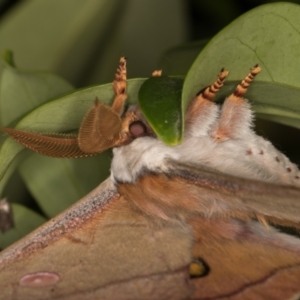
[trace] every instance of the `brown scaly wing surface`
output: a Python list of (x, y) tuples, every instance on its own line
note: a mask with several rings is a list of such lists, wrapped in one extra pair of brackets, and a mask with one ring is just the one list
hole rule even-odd
[[(109, 179), (91, 193), (61, 215), (51, 220), (31, 234), (2, 252), (0, 256), (0, 284), (1, 292), (0, 299), (40, 300), (45, 299), (230, 299), (288, 299), (300, 292), (300, 243), (290, 244), (282, 244), (282, 235), (251, 222), (244, 222), (231, 219), (207, 219), (197, 216), (189, 219), (187, 223), (183, 221), (159, 221), (145, 215), (131, 206), (130, 202), (117, 193)], [(189, 279), (188, 268), (193, 258), (204, 264), (204, 270), (198, 278)]]
[(125, 199), (117, 193), (111, 182), (107, 180), (91, 193), (64, 213), (51, 220), (31, 234), (2, 252), (0, 256), (0, 299), (40, 300), (45, 299), (185, 299), (191, 292), (190, 285), (187, 279), (192, 240), (189, 228), (183, 224), (169, 223), (156, 223), (133, 209)]

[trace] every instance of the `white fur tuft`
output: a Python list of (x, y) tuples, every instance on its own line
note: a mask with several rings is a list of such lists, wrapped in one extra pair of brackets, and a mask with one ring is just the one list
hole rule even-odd
[[(174, 147), (168, 146), (164, 144), (158, 139), (150, 137), (144, 137), (138, 138), (128, 145), (113, 149), (114, 156), (111, 167), (111, 176), (114, 181), (126, 182), (133, 183), (141, 172), (145, 168), (151, 171), (167, 171), (163, 160), (170, 158), (182, 162), (192, 163), (208, 166), (222, 172), (240, 177), (248, 178), (277, 183), (295, 185), (300, 186), (300, 173), (298, 168), (295, 164), (291, 163), (287, 157), (273, 146), (270, 142), (255, 134), (251, 129), (252, 119), (252, 113), (249, 105), (246, 101), (241, 109), (237, 118), (238, 122), (232, 133), (232, 137), (222, 142), (217, 142), (213, 137), (213, 131), (219, 126), (227, 126), (223, 108), (219, 118), (218, 106), (214, 104), (204, 117), (196, 119), (193, 124), (189, 126), (182, 144)], [(224, 103), (226, 110), (235, 113), (235, 109)]]

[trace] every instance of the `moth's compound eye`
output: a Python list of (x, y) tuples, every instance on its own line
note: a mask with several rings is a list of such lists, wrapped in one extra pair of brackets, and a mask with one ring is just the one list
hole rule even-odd
[(129, 131), (133, 137), (137, 138), (138, 137), (145, 136), (147, 133), (147, 129), (144, 123), (140, 121), (135, 121), (131, 123), (129, 127)]

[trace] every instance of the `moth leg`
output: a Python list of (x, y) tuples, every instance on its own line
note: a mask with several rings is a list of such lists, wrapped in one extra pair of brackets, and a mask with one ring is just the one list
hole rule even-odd
[(104, 104), (100, 103), (98, 99), (96, 98), (94, 106), (88, 111), (83, 120), (79, 129), (78, 140), (78, 144), (81, 150), (87, 153), (100, 153), (109, 148), (116, 146), (119, 142), (119, 141), (124, 139), (122, 132), (122, 121), (120, 117), (122, 115), (125, 101), (127, 97), (126, 92), (126, 58), (121, 56), (115, 76), (115, 80), (113, 82), (113, 89), (115, 93), (115, 96), (111, 107)]
[[(153, 132), (150, 127), (146, 128), (146, 125), (142, 125), (141, 123), (147, 123), (143, 116), (143, 114), (139, 106), (138, 106), (132, 111), (128, 111), (122, 119), (122, 131), (120, 136), (120, 140), (118, 141), (117, 146), (125, 144), (133, 138), (145, 135), (147, 131), (149, 134), (153, 133)], [(153, 77), (158, 77), (162, 76), (162, 70), (154, 70), (151, 75)], [(142, 121), (140, 122), (135, 122), (137, 121)]]
[(127, 98), (126, 91), (127, 70), (126, 69), (126, 59), (125, 57), (121, 57), (119, 63), (115, 76), (115, 80), (113, 82), (113, 89), (115, 93), (115, 96), (111, 107), (114, 112), (121, 116), (124, 110), (124, 106), (126, 98)]
[(127, 113), (124, 117), (120, 118), (123, 113), (125, 101), (127, 97), (126, 92), (126, 81), (127, 77), (126, 64), (126, 58), (121, 56), (115, 76), (115, 80), (113, 82), (113, 89), (115, 93), (115, 96), (111, 107), (100, 103), (97, 98), (94, 105), (86, 115), (79, 129), (78, 142), (80, 149), (87, 153), (100, 153), (107, 149), (125, 144), (131, 141), (130, 128), (130, 124), (138, 119), (136, 115), (133, 111)]
[(119, 137), (118, 141), (116, 141), (115, 146), (120, 146), (126, 144), (130, 142), (134, 136), (134, 134), (132, 134), (131, 125), (132, 124), (136, 121), (137, 121), (141, 120), (139, 118), (134, 111), (130, 111), (126, 113), (126, 114), (122, 119), (122, 128)]
[(196, 136), (200, 136), (207, 135), (210, 128), (215, 123), (219, 113), (219, 109), (217, 105), (213, 101), (217, 92), (218, 92), (223, 85), (229, 71), (222, 69), (218, 75), (218, 79), (210, 86), (205, 89), (205, 90), (195, 97), (189, 105), (186, 115), (186, 123), (187, 135)]
[(218, 124), (214, 130), (212, 131), (211, 136), (218, 142), (222, 142), (228, 139), (233, 139), (237, 138), (244, 137), (251, 131), (253, 116), (250, 106), (246, 99), (243, 98), (249, 86), (255, 77), (262, 69), (257, 65), (252, 68), (250, 73), (241, 82), (236, 88), (234, 92), (226, 99), (222, 107), (221, 113)]

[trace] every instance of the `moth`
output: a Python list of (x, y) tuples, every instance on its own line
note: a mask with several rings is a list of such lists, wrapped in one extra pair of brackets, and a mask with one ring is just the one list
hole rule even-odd
[(244, 96), (253, 79), (262, 69), (256, 65), (221, 106), (213, 102), (215, 95), (224, 83), (229, 71), (221, 70), (216, 81), (193, 99), (189, 105), (186, 114), (184, 139), (180, 145), (168, 146), (158, 139), (154, 130), (147, 121), (138, 105), (124, 109), (126, 97), (126, 59), (121, 57), (113, 85), (115, 96), (111, 107), (96, 101), (94, 105), (87, 113), (80, 126), (78, 136), (57, 134), (46, 135), (8, 128), (0, 128), (18, 142), (38, 153), (56, 157), (79, 157), (98, 154), (107, 149), (113, 148), (110, 178), (72, 207), (0, 254), (0, 286), (4, 299), (297, 299), (300, 295), (300, 239), (276, 230), (273, 225), (300, 228), (300, 173), (298, 167), (268, 141), (257, 135), (252, 129), (253, 115), (250, 105)]

